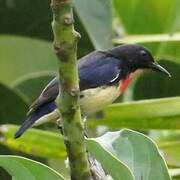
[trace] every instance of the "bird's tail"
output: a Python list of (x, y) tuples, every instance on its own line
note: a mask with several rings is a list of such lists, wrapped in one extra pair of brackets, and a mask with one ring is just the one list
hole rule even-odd
[(33, 125), (36, 120), (35, 117), (34, 119), (32, 115), (28, 116), (30, 117), (26, 117), (28, 118), (23, 122), (21, 126), (15, 134), (14, 137), (15, 139), (20, 137), (25, 131)]
[(28, 115), (26, 119), (22, 124), (21, 126), (16, 133), (15, 132), (14, 138), (19, 138), (28, 128), (32, 127), (33, 124), (39, 119), (45, 115), (50, 113), (54, 111), (56, 108), (55, 102), (53, 101), (54, 102), (50, 102), (45, 104), (41, 106), (37, 109), (29, 114)]

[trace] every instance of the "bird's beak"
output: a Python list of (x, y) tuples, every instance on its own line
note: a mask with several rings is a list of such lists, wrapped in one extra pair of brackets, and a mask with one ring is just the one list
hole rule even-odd
[(156, 62), (152, 62), (154, 63), (151, 63), (150, 68), (152, 68), (152, 70), (158, 71), (163, 73), (169, 76), (170, 78), (171, 76), (171, 75), (166, 69), (161, 66)]

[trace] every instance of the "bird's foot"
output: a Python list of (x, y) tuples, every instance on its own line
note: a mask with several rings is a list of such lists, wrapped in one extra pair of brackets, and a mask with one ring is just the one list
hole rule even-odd
[(60, 131), (63, 136), (63, 128), (61, 119), (57, 119), (59, 120), (56, 120), (56, 123), (57, 127)]

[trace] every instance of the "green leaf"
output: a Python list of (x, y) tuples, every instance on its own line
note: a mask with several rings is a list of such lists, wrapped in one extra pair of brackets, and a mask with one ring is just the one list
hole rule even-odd
[(27, 103), (25, 98), (21, 96), (22, 95), (12, 90), (4, 85), (0, 83), (0, 97), (1, 101), (0, 108), (0, 124), (3, 124), (12, 123), (16, 124), (23, 120), (26, 115), (26, 113), (28, 109)]
[(89, 127), (94, 127), (98, 125), (103, 125), (116, 129), (124, 127), (142, 129), (180, 129), (180, 120), (179, 122), (180, 114), (180, 97), (175, 97), (173, 98), (166, 98), (151, 100), (138, 101), (134, 102), (124, 103), (118, 104), (114, 104), (104, 109), (103, 112), (101, 119), (94, 119), (90, 118), (89, 122), (88, 120)]
[(75, 0), (75, 5), (76, 11), (80, 19), (86, 30), (96, 49), (106, 49), (112, 47), (112, 5), (111, 0), (90, 0), (92, 1), (86, 0)]
[[(116, 159), (123, 163), (129, 167), (136, 180), (144, 179), (149, 180), (170, 180), (170, 176), (169, 176), (166, 164), (159, 152), (156, 145), (152, 142), (149, 138), (142, 134), (131, 130), (126, 129), (116, 132), (109, 132), (102, 136), (97, 138), (92, 138), (88, 140), (88, 148), (95, 158), (100, 161), (102, 165), (114, 179), (123, 179), (127, 180), (124, 175), (122, 178), (118, 177), (114, 177), (114, 170), (117, 174), (118, 171), (106, 154), (109, 154)], [(108, 165), (109, 169), (106, 169), (106, 162)]]
[[(121, 178), (126, 180), (133, 179), (132, 172), (134, 173), (134, 170), (132, 170), (133, 165), (136, 162), (133, 162), (133, 153), (135, 158), (134, 160), (141, 164), (141, 170), (148, 167), (155, 162), (150, 159), (152, 158), (157, 161), (156, 166), (151, 172), (156, 169), (160, 169), (159, 172), (166, 175), (164, 167), (163, 162), (155, 146), (152, 146), (153, 143), (146, 137), (138, 133), (128, 130), (123, 130), (123, 131), (112, 133), (108, 133), (101, 137), (97, 138), (93, 138), (87, 139), (88, 150), (93, 154), (96, 159), (100, 161), (107, 172), (115, 179)], [(18, 126), (8, 125), (4, 125), (0, 127), (1, 139), (0, 143), (13, 149), (26, 153), (42, 157), (55, 158), (64, 158), (66, 154), (64, 145), (62, 137), (58, 133), (54, 133), (40, 130), (32, 129), (28, 130), (20, 139), (13, 139), (14, 132), (17, 130)], [(142, 166), (143, 160), (148, 161), (143, 163), (148, 165), (146, 166)], [(141, 157), (141, 162), (139, 162), (136, 156)], [(112, 151), (108, 148), (112, 146)], [(137, 165), (137, 167), (133, 169), (139, 169)], [(143, 146), (139, 146), (140, 143)], [(134, 175), (136, 176), (136, 172)], [(131, 170), (130, 172), (129, 167)]]
[[(15, 3), (11, 1), (1, 0), (0, 3), (0, 10), (1, 24), (0, 33), (3, 34), (16, 34), (24, 36), (37, 37), (42, 39), (51, 40), (52, 38), (52, 29), (50, 25), (50, 24), (52, 20), (51, 13), (52, 15), (51, 10), (49, 7), (49, 2), (48, 0), (44, 0), (43, 2), (40, 0), (36, 0), (33, 4), (32, 1), (26, 0), (20, 0)], [(29, 14), (26, 16), (22, 15), (24, 14)]]
[(180, 41), (180, 33), (176, 33), (172, 34), (152, 34), (142, 35), (144, 34), (138, 35), (131, 35), (120, 38), (116, 38), (112, 41), (115, 43), (120, 44), (124, 44), (139, 43), (143, 43), (160, 42), (165, 42)]
[(178, 168), (174, 169), (171, 169), (169, 170), (170, 174), (173, 178), (173, 180), (179, 180), (180, 178), (180, 169)]
[(53, 52), (52, 53), (52, 48), (50, 43), (44, 41), (27, 38), (14, 36), (0, 36), (0, 57), (1, 61), (0, 72), (1, 76), (0, 77), (0, 81), (8, 85), (22, 76), (32, 73), (39, 72), (52, 71), (56, 70), (57, 66), (57, 61), (55, 56)]
[(1, 126), (0, 127), (0, 143), (10, 148), (21, 152), (40, 157), (51, 158), (64, 158), (66, 155), (65, 147), (64, 144), (63, 137), (56, 133), (49, 132), (36, 129), (29, 129), (22, 137), (18, 139), (14, 139), (14, 135), (18, 128), (18, 126), (12, 125), (3, 125)]
[[(170, 7), (169, 7), (171, 11), (168, 17), (168, 23), (167, 21), (166, 31), (169, 31), (172, 35), (176, 32), (180, 31), (180, 10), (179, 12), (180, 1), (177, 0), (173, 1), (169, 0), (170, 4), (171, 3)], [(179, 51), (180, 42), (175, 42), (177, 43), (168, 42), (170, 43), (161, 43), (161, 44), (157, 52), (157, 55), (160, 56), (168, 56), (176, 58), (178, 58), (179, 60), (178, 62), (180, 62), (180, 52)]]
[(117, 158), (112, 153), (108, 151), (95, 139), (88, 139), (87, 141), (87, 145), (88, 149), (93, 156), (95, 158), (100, 162), (103, 167), (108, 173), (108, 174), (112, 176), (113, 179), (118, 180), (118, 179), (123, 180), (134, 180), (133, 174), (131, 173), (130, 169)]
[(162, 143), (159, 144), (159, 148), (162, 150), (164, 158), (166, 159), (168, 165), (178, 167), (180, 167), (180, 141), (178, 140), (176, 141), (169, 141)]
[(151, 137), (157, 142), (158, 146), (161, 150), (162, 154), (166, 160), (167, 164), (172, 167), (180, 167), (180, 131), (169, 131), (165, 130), (167, 131), (150, 131), (150, 137)]
[(173, 9), (176, 4), (178, 8), (179, 7), (178, 5), (179, 1), (163, 0), (156, 1), (156, 0), (147, 1), (141, 0), (131, 0), (127, 1), (121, 0), (114, 0), (114, 6), (117, 15), (121, 21), (124, 27), (126, 32), (129, 34), (152, 34), (156, 33), (169, 32), (168, 30), (164, 30), (168, 28), (168, 24), (170, 27), (170, 23), (173, 23), (173, 18), (175, 21), (175, 14), (173, 11)]
[(66, 158), (60, 159), (61, 158), (57, 158), (49, 159), (48, 157), (48, 165), (55, 170), (61, 174), (66, 179), (70, 179), (70, 177), (69, 168), (67, 168), (67, 164), (66, 160), (65, 162)]
[(38, 97), (44, 88), (49, 82), (50, 81), (55, 77), (55, 76), (54, 72), (53, 74), (48, 72), (41, 72), (39, 73), (35, 73), (25, 76), (22, 77), (16, 81), (12, 84), (13, 89), (14, 89), (22, 94), (23, 94), (24, 98), (25, 96), (27, 100), (28, 98), (28, 102), (31, 103)]
[(0, 155), (0, 166), (4, 168), (14, 179), (21, 180), (61, 180), (65, 179), (62, 176), (52, 169), (45, 165), (35, 161), (22, 157), (18, 156), (4, 155)]
[(75, 27), (76, 31), (80, 33), (81, 37), (80, 39), (79, 39), (77, 52), (78, 58), (80, 58), (86, 55), (94, 50), (94, 45), (92, 43), (92, 41), (91, 41), (89, 36), (82, 23), (77, 15), (76, 10), (74, 13)]
[[(45, 1), (37, 0), (34, 2), (27, 0), (20, 0), (15, 3), (10, 2), (12, 1), (3, 0), (1, 1), (0, 2), (0, 10), (1, 24), (0, 33), (3, 34), (19, 35), (24, 36), (40, 39), (43, 39), (48, 40), (52, 42), (52, 29), (50, 23), (51, 25), (52, 17), (52, 13), (51, 9), (49, 5), (49, 0), (43, 0)], [(74, 13), (75, 17), (75, 27), (80, 33), (83, 38), (81, 38), (78, 44), (78, 57), (85, 55), (89, 52), (93, 50), (93, 47), (91, 42), (84, 28), (81, 24), (79, 19), (77, 18), (76, 17), (76, 13)], [(30, 16), (22, 16), (22, 14), (30, 14)], [(41, 16), (38, 15), (41, 14)], [(13, 19), (14, 21), (11, 20)]]

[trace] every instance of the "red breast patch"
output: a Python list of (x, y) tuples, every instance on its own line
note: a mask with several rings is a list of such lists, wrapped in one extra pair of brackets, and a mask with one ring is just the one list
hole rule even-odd
[(119, 89), (121, 94), (122, 93), (123, 93), (132, 79), (132, 76), (128, 75), (130, 76), (127, 76), (127, 78), (123, 80), (122, 81), (120, 84)]

